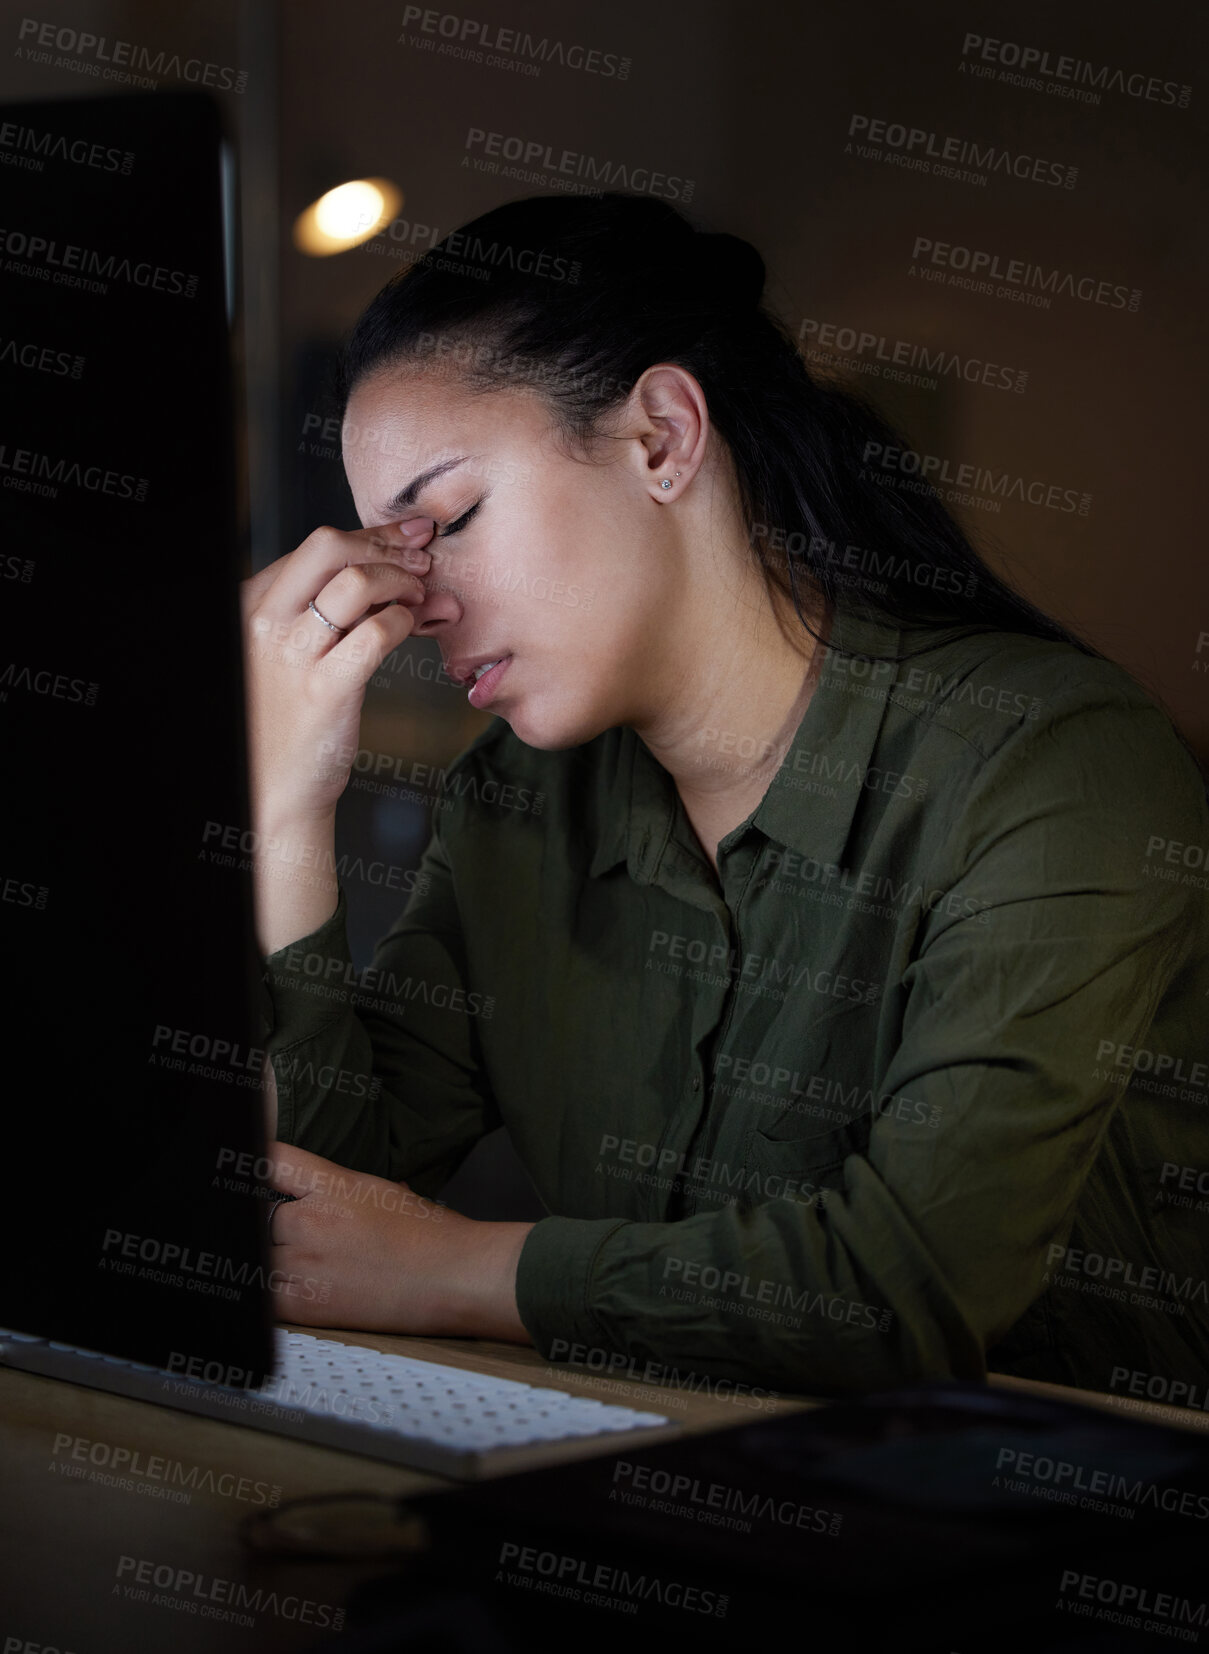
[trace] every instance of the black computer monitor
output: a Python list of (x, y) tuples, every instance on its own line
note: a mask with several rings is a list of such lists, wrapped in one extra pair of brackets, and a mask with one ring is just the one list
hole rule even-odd
[(2, 914), (9, 1150), (0, 1221), (2, 1325), (159, 1366), (183, 1352), (263, 1374), (271, 1359), (262, 1188), (249, 1172), (264, 1150), (254, 993), (257, 969), (247, 858), (229, 848), (249, 828), (237, 592), (241, 573), (232, 338), (235, 287), (231, 151), (217, 103), (205, 92), (41, 100), (0, 108), (0, 387), (0, 590), (0, 711), (8, 800), (3, 812)]

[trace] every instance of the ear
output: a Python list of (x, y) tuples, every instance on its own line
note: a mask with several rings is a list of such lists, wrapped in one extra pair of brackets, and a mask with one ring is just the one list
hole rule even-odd
[(646, 370), (635, 384), (629, 399), (630, 428), (626, 433), (636, 437), (635, 460), (652, 497), (662, 501), (677, 500), (683, 495), (703, 463), (711, 430), (705, 393), (693, 374), (675, 364), (657, 364)]

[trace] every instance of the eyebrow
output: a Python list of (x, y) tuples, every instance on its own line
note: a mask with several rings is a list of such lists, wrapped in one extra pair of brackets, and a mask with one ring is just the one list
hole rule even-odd
[(381, 507), (380, 514), (385, 521), (389, 521), (414, 504), (419, 496), (429, 484), (450, 470), (463, 463), (472, 456), (463, 455), (442, 462), (422, 473), (401, 489)]

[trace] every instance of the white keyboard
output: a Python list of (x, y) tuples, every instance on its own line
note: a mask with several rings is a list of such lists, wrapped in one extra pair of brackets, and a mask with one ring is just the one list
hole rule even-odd
[(644, 1445), (680, 1431), (665, 1415), (606, 1404), (590, 1398), (275, 1328), (274, 1376), (259, 1390), (239, 1389), (172, 1374), (166, 1370), (0, 1328), (0, 1363), (138, 1399), (466, 1480), (516, 1470), (517, 1450), (555, 1442), (593, 1441), (598, 1452), (642, 1440)]

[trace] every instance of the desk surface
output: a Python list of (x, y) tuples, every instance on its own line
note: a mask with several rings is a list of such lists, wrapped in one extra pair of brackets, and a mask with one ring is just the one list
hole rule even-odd
[[(213, 1649), (232, 1637), (248, 1647), (296, 1651), (310, 1647), (324, 1632), (287, 1616), (296, 1609), (260, 1610), (253, 1633), (170, 1605), (151, 1587), (145, 1600), (131, 1600), (121, 1590), (131, 1571), (118, 1572), (123, 1556), (279, 1594), (337, 1606), (357, 1584), (383, 1573), (383, 1561), (330, 1562), (251, 1553), (237, 1531), (243, 1518), (264, 1508), (275, 1487), (278, 1502), (324, 1494), (358, 1492), (402, 1497), (456, 1485), (446, 1478), (21, 1372), (3, 1369), (0, 1373), (0, 1433), (9, 1489), (0, 1518), (6, 1567), (5, 1635), (76, 1654), (126, 1654), (130, 1647), (184, 1654)], [(784, 1397), (757, 1412), (747, 1404), (633, 1379), (620, 1383), (547, 1362), (531, 1347), (474, 1340), (394, 1337), (298, 1327), (304, 1332), (669, 1413), (688, 1434), (735, 1426), (824, 1403)], [(84, 1438), (102, 1462), (118, 1448), (212, 1471), (213, 1488), (191, 1491), (189, 1504), (170, 1502), (149, 1489), (161, 1484), (114, 1485), (113, 1472), (76, 1461), (74, 1473), (64, 1474), (76, 1438)], [(991, 1384), (1083, 1402), (1128, 1418), (1209, 1430), (1206, 1414), (993, 1375)], [(538, 1447), (517, 1468), (532, 1468), (567, 1456), (564, 1450)]]

